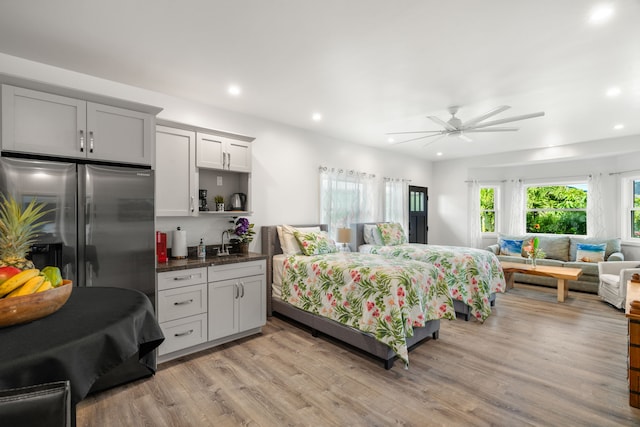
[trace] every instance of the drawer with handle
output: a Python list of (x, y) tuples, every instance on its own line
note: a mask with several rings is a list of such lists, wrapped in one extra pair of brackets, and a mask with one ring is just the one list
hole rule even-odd
[(203, 283), (207, 283), (207, 270), (204, 266), (203, 268), (198, 268), (182, 270), (178, 270), (158, 273), (157, 277), (158, 283), (158, 291), (169, 289)]
[(200, 284), (172, 289), (162, 290), (158, 292), (158, 306), (157, 310), (159, 322), (164, 322), (186, 317), (207, 312), (207, 284)]
[(159, 346), (158, 354), (162, 355), (170, 353), (203, 343), (207, 341), (207, 314), (205, 313), (185, 318), (161, 323), (160, 324), (161, 328), (165, 337), (165, 341)]

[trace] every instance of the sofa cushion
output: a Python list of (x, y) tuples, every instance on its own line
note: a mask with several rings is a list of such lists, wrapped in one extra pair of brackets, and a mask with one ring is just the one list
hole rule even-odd
[(564, 263), (564, 267), (571, 268), (578, 268), (582, 269), (582, 276), (592, 276), (599, 277), (598, 264), (596, 263), (582, 262), (576, 261), (574, 262), (570, 262)]
[(606, 261), (612, 253), (621, 251), (621, 239), (619, 238), (608, 239), (588, 238), (570, 237), (570, 258), (572, 261), (576, 261), (577, 249), (577, 244), (582, 243), (597, 244), (606, 243), (606, 246), (604, 258)]
[(504, 255), (518, 257), (522, 257), (522, 252), (523, 240), (501, 239), (499, 241), (500, 250), (499, 254)]
[(538, 237), (539, 241), (539, 247), (545, 254), (545, 258), (558, 260), (561, 261), (569, 261), (569, 236), (560, 236), (538, 235), (536, 236), (531, 236), (531, 238)]
[[(553, 259), (563, 261), (569, 261), (569, 236), (535, 234), (519, 235), (521, 236), (513, 235), (499, 234), (498, 241), (505, 240), (524, 240), (523, 246), (526, 246), (531, 239), (538, 236), (539, 247), (545, 254), (545, 259)], [(526, 257), (525, 253), (522, 255)]]
[(596, 244), (578, 243), (577, 246), (576, 257), (576, 261), (581, 261), (591, 263), (595, 263), (604, 261), (606, 245), (605, 243), (600, 244)]

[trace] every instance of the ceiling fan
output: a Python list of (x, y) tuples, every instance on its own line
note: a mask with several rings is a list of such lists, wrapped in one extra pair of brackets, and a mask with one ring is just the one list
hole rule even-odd
[(439, 118), (434, 116), (427, 116), (427, 118), (445, 129), (441, 130), (408, 131), (387, 133), (387, 135), (397, 135), (424, 133), (429, 134), (422, 136), (392, 143), (393, 144), (399, 144), (433, 137), (437, 138), (423, 145), (424, 146), (430, 145), (445, 136), (456, 136), (467, 141), (473, 141), (465, 134), (469, 133), (490, 132), (499, 132), (518, 131), (517, 127), (493, 127), (496, 125), (538, 117), (544, 116), (545, 112), (539, 112), (490, 121), (484, 121), (510, 108), (510, 106), (503, 105), (493, 109), (484, 114), (469, 120), (462, 122), (456, 115), (459, 109), (458, 105), (447, 108), (452, 117), (446, 122)]

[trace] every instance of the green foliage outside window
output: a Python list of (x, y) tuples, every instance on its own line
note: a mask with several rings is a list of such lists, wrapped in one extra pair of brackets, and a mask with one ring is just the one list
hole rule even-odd
[(480, 195), (481, 227), (481, 232), (485, 233), (488, 232), (495, 232), (496, 213), (495, 210), (495, 188), (488, 187), (480, 188)]
[(526, 232), (533, 233), (567, 234), (574, 235), (587, 235), (587, 217), (586, 213), (587, 203), (587, 192), (585, 185), (559, 185), (557, 186), (533, 186), (527, 188)]
[(633, 207), (631, 211), (631, 238), (640, 238), (640, 180), (633, 180), (633, 201), (634, 199)]

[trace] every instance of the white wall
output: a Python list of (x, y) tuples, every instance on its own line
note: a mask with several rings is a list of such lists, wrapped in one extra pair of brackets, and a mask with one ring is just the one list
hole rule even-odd
[[(337, 140), (304, 130), (269, 121), (232, 112), (154, 92), (6, 55), (0, 53), (0, 72), (89, 92), (156, 106), (164, 108), (158, 118), (214, 129), (243, 134), (257, 138), (253, 143), (252, 206), (254, 213), (249, 219), (257, 226), (287, 223), (313, 223), (319, 221), (318, 169), (320, 165), (339, 168), (354, 169), (382, 176), (410, 179), (414, 185), (431, 187), (432, 166), (430, 162), (394, 153)], [(197, 218), (157, 218), (156, 228), (161, 231), (170, 231), (180, 226), (187, 231), (188, 245), (195, 246), (203, 235), (207, 244), (219, 244), (222, 231), (229, 226), (228, 219), (203, 215)], [(260, 252), (259, 234), (250, 249)]]
[[(539, 182), (549, 178), (578, 177), (586, 177), (590, 174), (601, 173), (604, 196), (604, 203), (607, 207), (606, 226), (607, 235), (614, 237), (621, 237), (620, 223), (623, 214), (620, 199), (620, 175), (610, 174), (624, 171), (637, 170), (640, 174), (640, 137), (625, 137), (601, 141), (594, 141), (576, 144), (566, 148), (563, 154), (564, 160), (550, 161), (549, 157), (559, 154), (548, 149), (521, 151), (470, 159), (454, 160), (434, 163), (432, 186), (430, 201), (430, 244), (466, 245), (468, 241), (467, 232), (467, 197), (468, 185), (465, 181), (475, 179), (484, 182), (501, 185), (503, 222), (501, 229), (506, 232), (506, 218), (510, 210), (510, 181), (516, 179)], [(623, 249), (626, 258), (640, 260), (640, 247), (624, 244)], [(483, 245), (495, 243), (495, 237), (484, 240)]]

